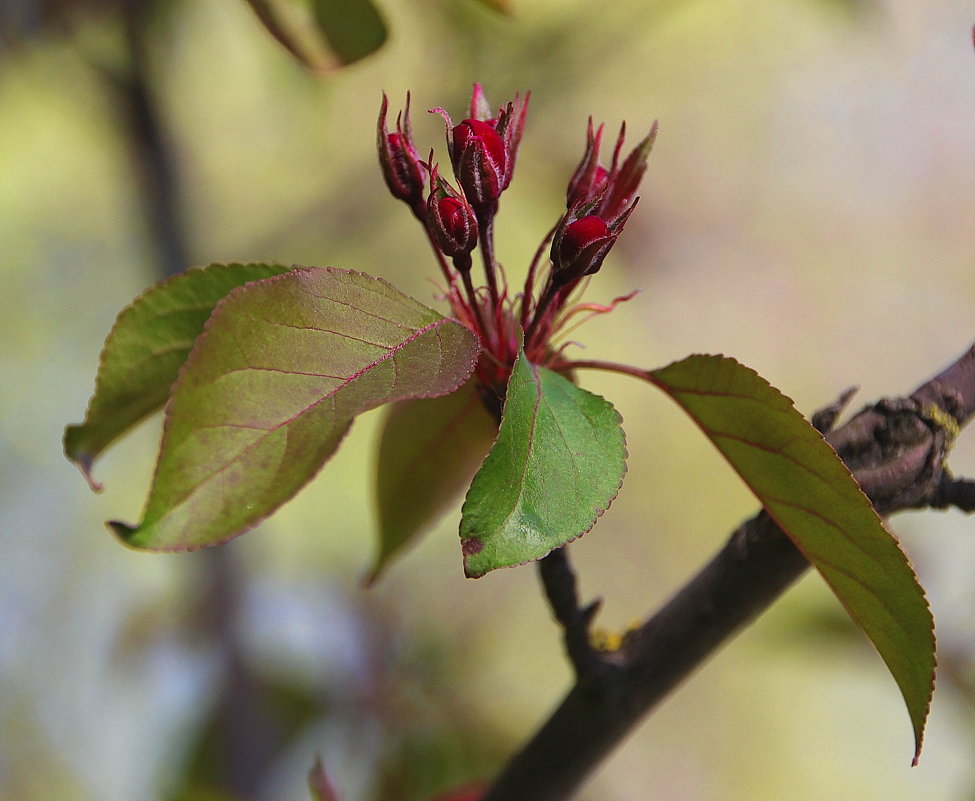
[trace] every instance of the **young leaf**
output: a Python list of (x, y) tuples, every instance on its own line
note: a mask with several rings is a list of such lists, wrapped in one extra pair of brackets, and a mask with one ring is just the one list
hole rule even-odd
[(207, 267), (191, 269), (152, 287), (120, 313), (103, 347), (94, 391), (84, 423), (65, 427), (64, 446), (67, 457), (79, 466), (93, 488), (100, 489), (89, 474), (94, 461), (110, 443), (164, 404), (179, 371), (217, 302), (235, 288), (245, 283), (290, 271), (295, 268), (269, 264), (213, 264)]
[(382, 46), (389, 35), (382, 16), (370, 0), (247, 0), (258, 18), (272, 36), (306, 67), (317, 72), (330, 71), (364, 58)]
[(181, 372), (168, 405), (160, 455), (142, 522), (136, 528), (120, 523), (109, 524), (123, 540), (134, 547), (167, 551), (193, 549), (222, 542), (258, 522), (295, 494), (334, 452), (355, 415), (386, 402), (413, 397), (430, 397), (454, 391), (472, 372), (480, 344), (467, 328), (419, 304), (384, 281), (357, 272), (312, 268), (253, 282), (236, 289), (219, 303)]
[(538, 558), (586, 533), (617, 495), (625, 473), (625, 441), (620, 416), (609, 402), (580, 388), (555, 372), (530, 364), (522, 353), (515, 362), (508, 387), (501, 425), (496, 442), (473, 481), (463, 506), (460, 530), (466, 575), (477, 578), (496, 568), (516, 565)]
[(673, 398), (693, 419), (753, 491), (766, 510), (818, 570), (854, 620), (870, 638), (895, 679), (906, 702), (915, 733), (915, 763), (919, 754), (933, 689), (935, 662), (933, 620), (922, 590), (907, 559), (847, 469), (820, 434), (794, 409), (792, 402), (752, 370), (727, 357), (695, 355), (648, 374), (649, 380)]
[(384, 425), (377, 462), (377, 492), (380, 529), (380, 550), (369, 580), (374, 581), (391, 558), (439, 515), (471, 480), (495, 440), (497, 427), (482, 403), (476, 387), (470, 382), (459, 391), (439, 398), (402, 401), (392, 406)]

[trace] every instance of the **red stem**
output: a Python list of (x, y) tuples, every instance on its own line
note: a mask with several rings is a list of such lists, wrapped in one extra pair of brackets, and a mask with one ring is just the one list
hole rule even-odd
[(440, 267), (441, 271), (448, 283), (448, 288), (455, 282), (456, 276), (452, 273), (444, 255), (438, 247), (432, 234), (429, 230), (426, 225), (422, 225), (425, 233)]
[(596, 369), (614, 372), (635, 377), (650, 383), (654, 383), (648, 371), (625, 364), (599, 360), (575, 360), (562, 362), (555, 366), (555, 369)]
[(496, 275), (496, 266), (494, 244), (494, 227), (493, 218), (497, 210), (495, 206), (478, 215), (479, 237), (482, 258), (487, 284), (489, 290), (492, 307), (497, 310), (500, 304)]
[(521, 324), (523, 328), (527, 325), (529, 315), (531, 311), (531, 303), (533, 296), (535, 276), (543, 254), (547, 248), (559, 225), (558, 221), (549, 231), (545, 236), (539, 245), (531, 261), (522, 296), (521, 319)]
[(462, 280), (477, 327), (479, 336), (484, 342), (486, 349), (490, 350), (491, 331), (486, 327), (481, 307), (477, 298), (470, 274), (470, 269), (459, 271), (461, 275)]

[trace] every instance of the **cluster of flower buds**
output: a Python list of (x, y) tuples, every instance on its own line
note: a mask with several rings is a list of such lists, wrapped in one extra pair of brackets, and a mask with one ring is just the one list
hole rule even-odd
[[(426, 162), (420, 159), (414, 143), (409, 115), (409, 97), (392, 133), (387, 126), (388, 100), (383, 96), (378, 128), (378, 151), (384, 177), (392, 194), (409, 205), (414, 215), (424, 224), (448, 284), (447, 295), (457, 317), (473, 329), (492, 358), (484, 361), (502, 370), (484, 384), (503, 382), (504, 365), (511, 365), (523, 339), (525, 350), (543, 360), (551, 353), (548, 342), (573, 311), (564, 307), (578, 282), (598, 271), (636, 206), (638, 189), (656, 133), (656, 123), (634, 149), (621, 161), (626, 126), (621, 127), (608, 168), (599, 162), (604, 126), (594, 129), (591, 117), (587, 128), (585, 152), (567, 186), (567, 210), (544, 240), (529, 270), (523, 294), (510, 293), (494, 257), (493, 224), (500, 198), (511, 182), (530, 95), (517, 96), (493, 114), (479, 84), (475, 84), (468, 116), (456, 125), (444, 108), (432, 109), (444, 119), (448, 153), (456, 186), (441, 176), (432, 152)], [(487, 285), (476, 288), (471, 280), (472, 252), (479, 247)], [(551, 238), (547, 276), (536, 288), (535, 280), (540, 258)], [(459, 274), (463, 291), (455, 283)]]
[[(387, 124), (388, 99), (383, 95), (378, 128), (379, 158), (385, 180), (392, 194), (409, 205), (416, 217), (426, 223), (433, 240), (442, 246), (443, 254), (453, 258), (467, 245), (467, 238), (459, 236), (459, 228), (474, 232), (474, 244), (477, 240), (477, 225), (461, 226), (461, 218), (471, 209), (482, 226), (489, 223), (497, 211), (500, 194), (510, 185), (525, 119), (529, 96), (519, 97), (508, 103), (493, 117), (480, 85), (475, 85), (468, 117), (455, 126), (443, 108), (433, 109), (444, 118), (449, 156), (459, 191), (441, 177), (434, 179), (435, 168), (431, 159), (424, 163), (419, 157), (413, 139), (409, 113), (409, 96), (404, 110), (397, 118), (395, 132), (389, 132)], [(426, 191), (428, 174), (430, 189)], [(433, 210), (433, 203), (441, 207)]]

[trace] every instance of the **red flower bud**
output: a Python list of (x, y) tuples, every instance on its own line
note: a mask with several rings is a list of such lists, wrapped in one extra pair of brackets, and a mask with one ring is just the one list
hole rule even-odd
[(564, 284), (587, 275), (597, 272), (617, 237), (604, 220), (594, 215), (588, 215), (570, 222), (557, 234), (552, 246), (553, 276), (558, 284)]
[(609, 174), (608, 170), (598, 163), (602, 134), (605, 127), (601, 124), (594, 134), (591, 116), (588, 121), (586, 151), (570, 181), (567, 190), (567, 207), (571, 207), (577, 202), (585, 202), (598, 196), (604, 188)]
[(408, 93), (404, 112), (397, 115), (396, 132), (388, 133), (386, 120), (388, 101), (384, 93), (379, 118), (377, 140), (380, 163), (385, 181), (393, 196), (407, 203), (419, 219), (423, 219), (426, 211), (424, 192), (426, 180), (426, 169), (420, 159), (413, 143), (412, 130), (409, 115), (410, 98)]
[(494, 127), (487, 122), (473, 119), (466, 119), (451, 130), (451, 157), (455, 175), (469, 201), (475, 206), (484, 207), (498, 199), (504, 187), (505, 169), (507, 156), (502, 138)]
[(625, 134), (625, 124), (622, 128), (614, 151), (613, 161), (606, 184), (606, 188), (598, 208), (598, 213), (606, 219), (615, 220), (632, 208), (636, 193), (647, 167), (647, 161), (657, 133), (657, 125), (655, 121), (648, 134), (637, 145), (626, 158), (622, 165), (618, 166), (618, 160)]
[(454, 126), (448, 114), (440, 107), (432, 111), (441, 114), (446, 124), (448, 147), (454, 174), (468, 200), (481, 214), (496, 209), (496, 201), (510, 183), (526, 115), (529, 94), (522, 98), (518, 96), (501, 109), (497, 118), (490, 118), (487, 103), (480, 85), (475, 84), (471, 105), (471, 117)]
[[(466, 262), (462, 257), (466, 256), (476, 247), (478, 239), (478, 228), (474, 210), (464, 197), (450, 186), (445, 180), (439, 177), (437, 165), (431, 171), (431, 192), (427, 205), (426, 225), (442, 254), (455, 260), (455, 264), (460, 270)], [(467, 259), (466, 263), (469, 270), (471, 260)]]
[(625, 123), (621, 127), (614, 149), (611, 166), (608, 170), (598, 163), (603, 128), (601, 124), (594, 134), (591, 117), (588, 125), (586, 151), (567, 187), (567, 207), (593, 202), (591, 211), (605, 220), (616, 221), (632, 208), (639, 185), (646, 170), (648, 157), (657, 132), (657, 123), (653, 125), (647, 136), (634, 148), (621, 165), (619, 159), (625, 136)]

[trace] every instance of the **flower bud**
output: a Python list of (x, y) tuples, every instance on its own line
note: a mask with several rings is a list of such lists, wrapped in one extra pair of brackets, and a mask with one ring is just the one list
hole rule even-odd
[(556, 282), (561, 285), (598, 271), (603, 261), (619, 235), (614, 233), (603, 219), (594, 215), (587, 215), (568, 223), (557, 235), (552, 245), (553, 277)]
[(426, 209), (424, 196), (426, 169), (420, 159), (413, 143), (412, 130), (409, 115), (410, 98), (408, 93), (404, 112), (397, 115), (396, 132), (388, 133), (386, 120), (388, 101), (384, 93), (381, 107), (377, 132), (377, 143), (380, 163), (385, 181), (393, 196), (407, 203), (419, 219), (423, 219)]
[(496, 209), (496, 202), (503, 191), (509, 186), (524, 125), (529, 95), (522, 98), (518, 96), (501, 109), (497, 118), (491, 118), (487, 101), (479, 84), (475, 85), (470, 107), (471, 116), (455, 127), (445, 109), (437, 108), (432, 111), (441, 114), (446, 124), (448, 148), (455, 177), (469, 202), (482, 214)]
[(591, 116), (588, 121), (586, 149), (584, 155), (570, 181), (567, 190), (567, 207), (571, 207), (578, 201), (584, 202), (596, 197), (601, 193), (605, 186), (609, 173), (607, 169), (598, 163), (602, 134), (605, 127), (601, 124), (594, 134)]
[(467, 256), (476, 246), (478, 239), (478, 228), (474, 210), (464, 197), (439, 176), (437, 167), (434, 166), (431, 173), (431, 192), (427, 205), (426, 225), (437, 246), (445, 256), (455, 259), (455, 264), (463, 264), (464, 260), (456, 261), (459, 257)]
[(608, 170), (598, 163), (603, 128), (601, 124), (594, 134), (591, 117), (588, 125), (586, 150), (569, 183), (567, 191), (567, 204), (570, 208), (574, 205), (592, 202), (592, 213), (608, 221), (615, 221), (628, 212), (636, 200), (636, 193), (647, 167), (647, 162), (657, 131), (657, 123), (653, 124), (650, 131), (620, 164), (620, 155), (625, 138), (625, 122), (621, 127), (614, 149), (611, 165)]
[(503, 141), (495, 128), (487, 122), (474, 119), (467, 119), (452, 129), (451, 136), (452, 143), (451, 157), (455, 175), (469, 201), (475, 206), (484, 207), (498, 199), (504, 187), (506, 153)]
[(622, 165), (618, 166), (618, 159), (625, 133), (625, 126), (621, 128), (617, 144), (614, 151), (613, 162), (607, 179), (606, 188), (600, 203), (598, 213), (606, 219), (614, 220), (632, 208), (639, 185), (647, 168), (647, 161), (657, 133), (658, 123), (654, 122), (649, 132), (628, 155)]

